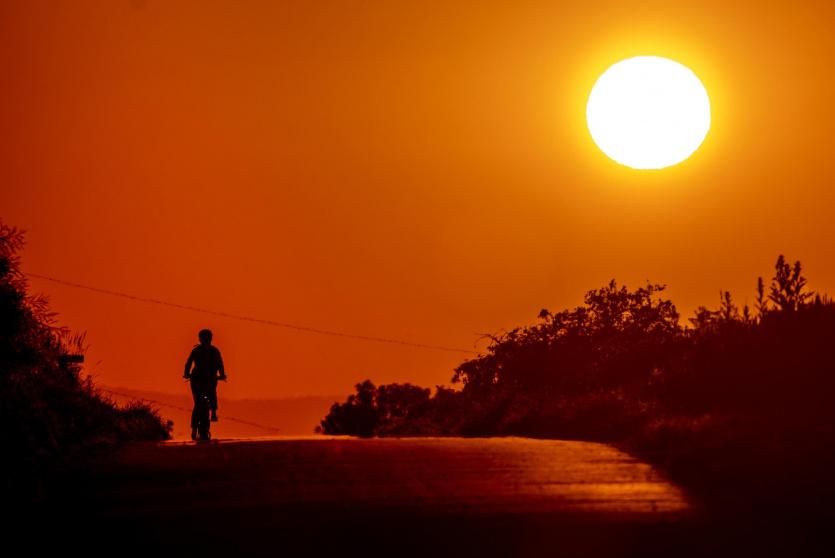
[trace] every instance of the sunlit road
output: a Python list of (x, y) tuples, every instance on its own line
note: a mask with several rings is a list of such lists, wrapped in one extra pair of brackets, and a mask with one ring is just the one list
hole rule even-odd
[[(593, 443), (515, 439), (399, 439), (368, 440), (364, 439), (244, 440), (204, 444), (132, 445), (95, 464), (70, 487), (66, 500), (83, 513), (88, 538), (93, 530), (106, 534), (107, 543), (122, 550), (163, 551), (179, 554), (204, 550), (233, 555), (300, 555), (336, 552), (359, 544), (372, 554), (401, 554), (536, 556), (585, 555), (629, 556), (674, 551), (668, 545), (680, 542), (676, 530), (686, 523), (690, 511), (681, 490), (664, 480), (654, 469), (611, 447)], [(74, 540), (71, 545), (85, 549), (86, 541)]]

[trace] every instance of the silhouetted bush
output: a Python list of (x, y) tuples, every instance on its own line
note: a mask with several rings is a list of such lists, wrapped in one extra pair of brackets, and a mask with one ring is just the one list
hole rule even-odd
[[(653, 379), (669, 357), (682, 346), (683, 338), (674, 304), (660, 297), (664, 286), (649, 284), (632, 292), (612, 281), (606, 287), (587, 293), (584, 306), (556, 313), (542, 310), (536, 324), (492, 337), (487, 353), (465, 362), (456, 368), (452, 381), (463, 386), (458, 392), (440, 387), (434, 397), (414, 386), (383, 386), (377, 388), (369, 381), (357, 386), (358, 393), (342, 405), (336, 404), (322, 423), (321, 430), (331, 434), (376, 435), (412, 433), (453, 433), (467, 436), (524, 435), (617, 439), (640, 423), (646, 406), (640, 399), (647, 396)], [(399, 397), (395, 412), (386, 412), (388, 393), (397, 393)], [(362, 415), (362, 433), (354, 426), (358, 413)]]
[[(536, 323), (493, 336), (485, 353), (458, 365), (451, 380), (462, 389), (439, 388), (434, 397), (418, 396), (419, 388), (409, 387), (415, 396), (401, 398), (396, 413), (383, 413), (375, 403), (384, 389), (366, 381), (364, 399), (372, 404), (361, 433), (344, 421), (340, 430), (331, 427), (340, 405), (322, 422), (324, 432), (361, 435), (452, 435), (475, 436), (517, 435), (619, 442), (659, 464), (707, 500), (727, 504), (729, 498), (750, 504), (769, 495), (777, 502), (835, 496), (835, 480), (830, 479), (835, 456), (835, 307), (828, 297), (808, 292), (799, 261), (791, 265), (780, 255), (769, 285), (758, 279), (754, 309), (736, 306), (729, 292), (721, 292), (718, 309), (700, 307), (684, 327), (673, 303), (662, 297), (664, 286), (650, 284), (632, 291), (613, 282), (586, 295), (583, 306), (555, 313), (543, 309)], [(793, 485), (778, 494), (773, 480), (791, 475)]]
[(82, 380), (79, 366), (69, 356), (83, 353), (83, 337), (54, 326), (54, 316), (49, 310), (45, 298), (28, 293), (25, 277), (19, 267), (19, 252), (24, 242), (23, 233), (0, 222), (0, 445), (3, 449), (2, 470), (3, 482), (7, 489), (26, 493), (32, 483), (66, 456), (81, 449), (128, 440), (160, 440), (168, 438), (169, 431), (155, 411), (144, 405), (134, 404), (120, 408), (98, 393), (90, 380)]
[(334, 403), (331, 408), (329, 413), (321, 422), (320, 431), (331, 435), (353, 435), (363, 437), (370, 437), (374, 435), (379, 423), (379, 413), (376, 402), (377, 387), (369, 380), (355, 385), (357, 393), (349, 396), (344, 404)]

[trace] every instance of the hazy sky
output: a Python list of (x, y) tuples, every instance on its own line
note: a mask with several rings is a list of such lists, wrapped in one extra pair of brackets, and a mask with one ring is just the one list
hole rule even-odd
[[(685, 317), (699, 304), (715, 305), (720, 288), (751, 301), (757, 275), (769, 275), (778, 252), (804, 262), (813, 288), (835, 292), (833, 201), (834, 5), (826, 2), (471, 2), (341, 2), (19, 1), (0, 3), (0, 217), (29, 231), (23, 266), (29, 271), (174, 302), (327, 329), (473, 348), (480, 334), (531, 322), (543, 306), (553, 310), (581, 303), (582, 293), (615, 278), (633, 287), (648, 279), (664, 283)], [(182, 390), (182, 365), (200, 327), (214, 328), (232, 380), (223, 393), (240, 397), (347, 393), (357, 380), (446, 383), (463, 355), (317, 336), (132, 302), (33, 280), (32, 288), (49, 294), (63, 324), (89, 333), (88, 369), (103, 384), (169, 391)], [(611, 63), (639, 54), (668, 56), (694, 69), (712, 97), (713, 126), (703, 147), (685, 164), (652, 173), (618, 167), (595, 148), (585, 127), (585, 100), (595, 80)]]

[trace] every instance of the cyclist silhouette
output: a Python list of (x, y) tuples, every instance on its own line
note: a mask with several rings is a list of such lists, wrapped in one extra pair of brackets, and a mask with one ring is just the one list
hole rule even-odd
[(217, 421), (217, 384), (218, 380), (226, 381), (226, 376), (223, 361), (219, 349), (212, 345), (212, 331), (203, 328), (198, 334), (199, 344), (193, 348), (185, 364), (184, 378), (189, 379), (194, 402), (194, 407), (191, 418), (192, 438), (197, 438), (198, 418), (197, 414), (200, 397), (204, 394), (208, 395), (212, 421)]

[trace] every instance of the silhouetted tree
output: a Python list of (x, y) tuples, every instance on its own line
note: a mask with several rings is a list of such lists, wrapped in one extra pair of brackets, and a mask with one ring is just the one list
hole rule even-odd
[(730, 322), (740, 320), (740, 315), (738, 307), (733, 302), (731, 294), (729, 291), (722, 291), (720, 294), (720, 306), (718, 314), (719, 315), (719, 319), (725, 322)]
[(430, 390), (407, 383), (403, 384), (394, 383), (386, 385), (382, 385), (378, 388), (376, 396), (376, 403), (378, 411), (378, 420), (384, 424), (402, 420), (407, 420), (411, 417), (417, 417), (426, 411), (426, 406), (430, 398)]
[(321, 421), (319, 430), (325, 434), (340, 435), (353, 435), (363, 437), (370, 437), (374, 435), (379, 419), (379, 415), (376, 405), (376, 387), (369, 379), (355, 385), (356, 393), (349, 396), (344, 404), (334, 403), (331, 408), (329, 414)]
[(777, 310), (794, 312), (803, 306), (814, 294), (804, 291), (807, 282), (801, 271), (801, 264), (797, 260), (792, 267), (785, 260), (784, 256), (780, 255), (775, 265), (775, 274), (771, 281), (769, 300), (775, 304)]
[(554, 391), (564, 394), (600, 388), (617, 376), (621, 382), (641, 381), (649, 374), (659, 357), (679, 333), (678, 314), (672, 302), (659, 296), (665, 286), (650, 284), (632, 291), (612, 281), (605, 287), (587, 292), (584, 306), (556, 313), (543, 310), (539, 313), (539, 323), (525, 328), (517, 328), (501, 335), (493, 336), (487, 354), (464, 362), (455, 369), (453, 382), (463, 382), (465, 392), (480, 396), (508, 389), (533, 392), (546, 395)]
[(767, 313), (768, 309), (768, 300), (765, 296), (764, 290), (764, 282), (762, 277), (758, 277), (757, 284), (755, 304), (755, 309), (757, 310), (758, 318), (761, 319)]

